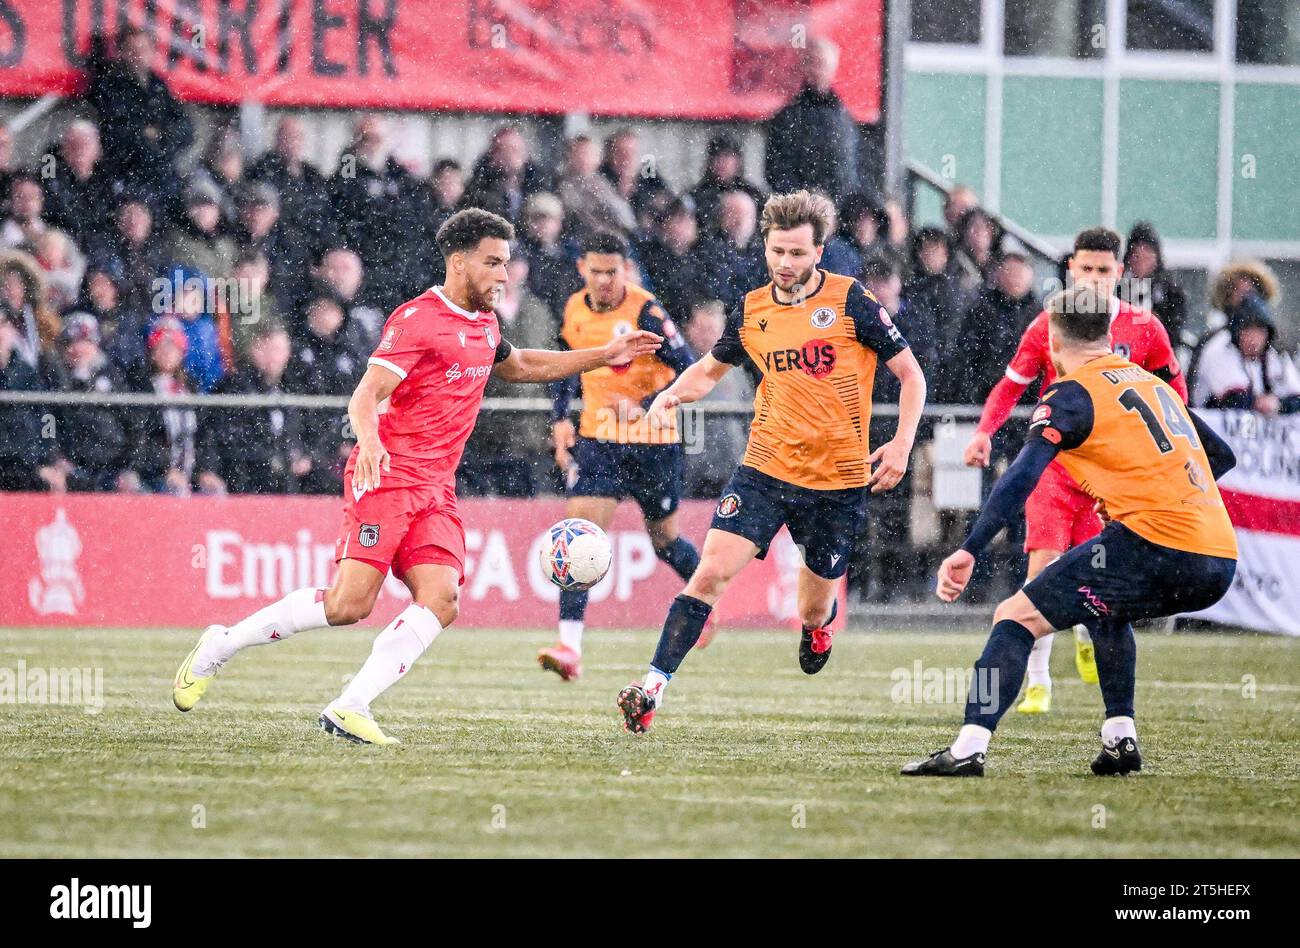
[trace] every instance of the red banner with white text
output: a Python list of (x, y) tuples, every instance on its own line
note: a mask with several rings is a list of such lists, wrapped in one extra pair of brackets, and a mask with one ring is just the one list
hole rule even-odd
[(227, 104), (250, 100), (272, 105), (500, 112), (589, 113), (637, 116), (756, 119), (773, 114), (799, 86), (799, 53), (815, 37), (831, 38), (842, 51), (834, 87), (858, 121), (875, 122), (880, 112), (884, 0), (360, 0), (0, 0), (0, 96), (72, 95), (82, 87), (85, 56), (92, 32), (112, 37), (127, 23), (145, 28), (156, 40), (159, 70), (175, 93), (187, 101)]
[[(342, 510), (340, 499), (320, 497), (173, 498), (164, 496), (0, 494), (0, 626), (201, 626), (212, 623), (229, 624), (296, 588), (328, 586), (335, 570), (333, 552)], [(562, 500), (465, 499), (459, 503), (469, 551), (458, 626), (548, 628), (557, 620), (558, 589), (542, 575), (538, 556), (546, 529), (565, 515)], [(623, 504), (609, 532), (614, 552), (611, 573), (592, 590), (588, 621), (594, 627), (658, 628), (671, 600), (684, 583), (657, 558), (634, 505)], [(766, 558), (747, 567), (725, 595), (716, 613), (723, 626), (775, 627), (795, 624), (796, 573), (800, 554), (784, 530)], [(384, 625), (410, 600), (405, 587), (390, 575), (368, 624)], [(682, 533), (701, 544), (714, 504), (688, 500), (681, 507)]]

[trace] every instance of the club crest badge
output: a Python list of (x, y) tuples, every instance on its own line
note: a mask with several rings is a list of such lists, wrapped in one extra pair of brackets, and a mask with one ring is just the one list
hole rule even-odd
[(832, 325), (836, 320), (836, 313), (831, 307), (820, 307), (813, 312), (811, 316), (811, 324), (818, 329), (825, 329)]
[(730, 493), (721, 498), (717, 506), (716, 515), (720, 518), (730, 518), (735, 516), (739, 511), (741, 504), (739, 496), (734, 493)]
[(379, 541), (379, 536), (380, 526), (376, 524), (362, 524), (359, 533), (359, 542), (363, 547), (370, 548), (375, 546)]

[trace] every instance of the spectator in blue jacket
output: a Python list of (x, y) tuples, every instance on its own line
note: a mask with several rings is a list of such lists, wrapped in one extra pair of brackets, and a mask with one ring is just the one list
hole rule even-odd
[(214, 314), (209, 311), (209, 281), (203, 272), (182, 267), (176, 267), (167, 272), (168, 287), (159, 293), (159, 302), (163, 303), (158, 319), (173, 317), (179, 320), (186, 334), (188, 346), (184, 366), (185, 372), (199, 392), (207, 393), (227, 374), (221, 351), (218, 327)]

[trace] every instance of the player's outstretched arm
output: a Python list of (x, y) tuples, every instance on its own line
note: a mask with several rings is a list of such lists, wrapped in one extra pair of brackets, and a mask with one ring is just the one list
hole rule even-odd
[(977, 429), (964, 451), (963, 460), (967, 466), (987, 467), (990, 463), (992, 446), (991, 438), (1005, 423), (1028, 386), (1005, 376), (996, 383), (986, 399)]
[(674, 382), (656, 396), (647, 412), (649, 423), (653, 425), (667, 425), (671, 422), (670, 414), (678, 406), (696, 401), (708, 394), (725, 375), (732, 369), (733, 365), (718, 359), (709, 353), (684, 369)]
[(1017, 457), (993, 488), (966, 540), (958, 550), (945, 559), (938, 572), (937, 596), (945, 601), (955, 601), (969, 581), (976, 557), (1018, 511), (1022, 509), (1044, 471), (1060, 451), (1058, 446), (1038, 437), (1028, 440)]
[(640, 356), (657, 352), (664, 338), (652, 332), (637, 330), (617, 337), (603, 347), (561, 351), (513, 348), (507, 357), (495, 364), (494, 373), (509, 382), (551, 382), (607, 365), (625, 365)]
[(872, 493), (890, 489), (897, 485), (906, 472), (911, 452), (926, 400), (927, 386), (924, 375), (912, 351), (910, 348), (902, 350), (885, 364), (901, 383), (898, 422), (894, 438), (876, 449), (867, 459), (868, 465), (877, 464), (868, 483)]
[(390, 456), (378, 437), (378, 406), (391, 395), (402, 380), (395, 372), (381, 365), (370, 364), (349, 401), (348, 410), (349, 420), (358, 443), (358, 456), (353, 475), (353, 488), (359, 492), (380, 487), (381, 472), (390, 470)]

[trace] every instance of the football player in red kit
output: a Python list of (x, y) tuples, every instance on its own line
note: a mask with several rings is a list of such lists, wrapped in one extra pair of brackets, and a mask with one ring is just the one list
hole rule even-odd
[[(1099, 298), (1110, 299), (1112, 350), (1167, 382), (1186, 403), (1188, 395), (1186, 381), (1180, 369), (1165, 328), (1154, 314), (1116, 298), (1114, 292), (1122, 272), (1120, 235), (1101, 227), (1085, 230), (1077, 235), (1068, 265), (1072, 284), (1093, 288)], [(1026, 531), (1025, 549), (1029, 556), (1027, 583), (1065, 551), (1096, 536), (1103, 529), (1092, 500), (1057, 462), (1048, 467), (1025, 505)], [(1043, 311), (1027, 326), (1017, 350), (1001, 378), (988, 395), (977, 430), (965, 450), (964, 461), (969, 466), (988, 466), (992, 449), (991, 438), (1007, 420), (1026, 389), (1041, 376), (1043, 391), (1056, 379), (1050, 353), (1047, 311)], [(1026, 695), (1016, 710), (1025, 713), (1045, 713), (1051, 709), (1050, 655), (1053, 635), (1038, 638), (1029, 659)], [(1075, 628), (1076, 666), (1083, 681), (1095, 684), (1098, 680), (1090, 633), (1083, 625)]]
[(231, 626), (209, 625), (177, 672), (172, 696), (177, 709), (188, 712), (198, 701), (219, 669), (244, 647), (279, 641), (306, 629), (359, 622), (370, 614), (389, 568), (411, 591), (413, 601), (376, 637), (370, 656), (338, 697), (321, 711), (320, 726), (329, 733), (361, 743), (397, 743), (381, 731), (370, 713), (371, 701), (402, 677), (458, 611), (458, 588), (464, 577), (465, 542), (455, 494), (455, 471), (475, 423), (489, 374), (520, 382), (552, 382), (605, 365), (621, 365), (658, 349), (663, 337), (647, 331), (631, 331), (600, 347), (568, 351), (518, 350), (501, 338), (494, 307), (504, 287), (514, 227), (501, 217), (473, 207), (454, 214), (438, 231), (437, 242), (446, 260), (447, 280), (394, 310), (347, 410), (358, 441), (344, 473), (344, 517), (335, 552), (339, 568), (331, 588), (298, 590)]

